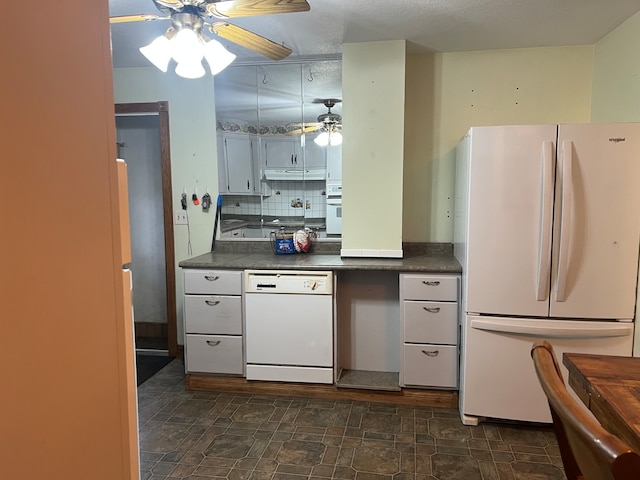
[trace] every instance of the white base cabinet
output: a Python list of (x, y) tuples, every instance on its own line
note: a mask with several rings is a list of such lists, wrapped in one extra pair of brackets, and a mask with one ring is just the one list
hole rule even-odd
[(400, 274), (400, 296), (403, 342), (403, 356), (400, 377), (401, 386), (454, 389), (458, 387), (459, 341), (458, 313), (459, 295), (459, 275)]
[(191, 334), (187, 334), (185, 351), (187, 352), (186, 361), (186, 367), (187, 373), (205, 373), (228, 374), (243, 375), (242, 336), (222, 336)]
[(208, 373), (240, 375), (244, 374), (242, 305), (242, 271), (185, 269), (183, 273), (185, 293), (184, 304), (184, 316), (186, 337), (185, 346), (185, 369), (187, 373)]

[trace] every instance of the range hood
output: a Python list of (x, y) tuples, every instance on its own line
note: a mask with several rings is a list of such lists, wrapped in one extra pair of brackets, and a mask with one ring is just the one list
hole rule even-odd
[(296, 169), (266, 169), (264, 172), (264, 176), (266, 180), (288, 180), (292, 181), (313, 180), (324, 180), (326, 175), (326, 170), (322, 168), (309, 168), (303, 169), (300, 168)]

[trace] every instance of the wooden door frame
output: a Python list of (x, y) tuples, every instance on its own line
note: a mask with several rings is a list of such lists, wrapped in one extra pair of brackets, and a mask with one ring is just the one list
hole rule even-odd
[(170, 141), (168, 105), (167, 100), (158, 102), (115, 104), (115, 115), (158, 115), (159, 119), (162, 186), (165, 256), (166, 286), (167, 328), (168, 353), (172, 356), (177, 356), (181, 353), (177, 341), (176, 281), (175, 276), (175, 258), (174, 241), (171, 170)]

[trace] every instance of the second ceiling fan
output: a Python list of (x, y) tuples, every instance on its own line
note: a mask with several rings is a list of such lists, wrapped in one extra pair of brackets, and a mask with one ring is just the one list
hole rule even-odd
[(295, 124), (298, 128), (288, 131), (286, 135), (300, 135), (305, 133), (320, 132), (320, 134), (313, 140), (318, 144), (322, 146), (331, 145), (340, 145), (342, 142), (342, 116), (330, 110), (336, 105), (341, 102), (341, 99), (330, 99), (316, 99), (311, 103), (321, 103), (328, 109), (327, 113), (319, 115), (316, 123), (309, 123)]

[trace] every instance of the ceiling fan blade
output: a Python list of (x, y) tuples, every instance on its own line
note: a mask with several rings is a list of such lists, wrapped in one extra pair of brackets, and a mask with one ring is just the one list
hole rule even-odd
[(276, 43), (266, 38), (242, 28), (222, 21), (212, 23), (209, 28), (212, 32), (221, 37), (232, 42), (261, 54), (273, 60), (281, 60), (291, 54), (292, 50)]
[(309, 123), (311, 122), (291, 122), (286, 124), (288, 126), (294, 126), (302, 128), (303, 127), (309, 127), (319, 126), (323, 125), (317, 122)]
[(135, 15), (114, 16), (109, 19), (111, 24), (133, 22), (142, 21), (161, 20), (168, 19), (171, 17), (162, 16), (154, 14), (137, 14)]
[(153, 0), (156, 5), (173, 9), (180, 9), (184, 7), (185, 6), (183, 1), (181, 0)]
[(285, 135), (298, 135), (306, 133), (314, 132), (322, 129), (322, 125), (313, 125), (315, 126), (311, 126), (300, 128), (286, 132)]
[(285, 132), (284, 135), (287, 136), (299, 135), (303, 133), (301, 128), (297, 129)]
[(335, 99), (331, 98), (327, 99), (315, 98), (311, 103), (321, 104), (325, 104), (326, 107), (328, 105), (326, 104), (331, 104), (331, 108), (337, 104), (342, 102), (342, 100), (340, 99)]
[(220, 18), (231, 18), (275, 14), (279, 14), (309, 11), (310, 7), (306, 0), (227, 0), (207, 4), (205, 8), (210, 15)]

